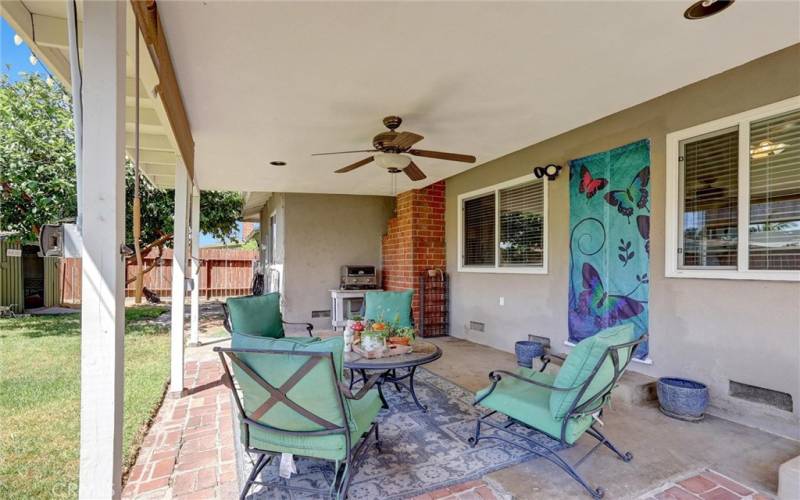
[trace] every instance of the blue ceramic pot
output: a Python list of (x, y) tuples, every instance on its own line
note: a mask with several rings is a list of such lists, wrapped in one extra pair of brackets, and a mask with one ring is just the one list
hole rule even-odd
[(519, 341), (515, 343), (515, 352), (517, 359), (517, 364), (522, 367), (531, 368), (533, 367), (533, 359), (542, 356), (544, 353), (544, 348), (541, 343), (533, 341)]
[(657, 392), (661, 411), (671, 417), (691, 421), (697, 421), (702, 420), (709, 403), (709, 393), (706, 385), (696, 381), (678, 378), (665, 377), (658, 380), (657, 385)]

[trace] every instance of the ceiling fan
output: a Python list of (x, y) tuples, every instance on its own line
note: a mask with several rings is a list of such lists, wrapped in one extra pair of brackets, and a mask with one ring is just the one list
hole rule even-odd
[(374, 152), (375, 154), (339, 169), (334, 173), (345, 173), (356, 169), (374, 161), (380, 166), (394, 174), (402, 171), (413, 181), (423, 180), (427, 177), (408, 155), (469, 163), (475, 163), (476, 156), (417, 149), (412, 149), (413, 145), (420, 141), (425, 137), (412, 132), (396, 132), (403, 120), (397, 116), (388, 116), (383, 119), (383, 123), (390, 131), (377, 134), (373, 139), (373, 149), (312, 154), (312, 156), (368, 152)]

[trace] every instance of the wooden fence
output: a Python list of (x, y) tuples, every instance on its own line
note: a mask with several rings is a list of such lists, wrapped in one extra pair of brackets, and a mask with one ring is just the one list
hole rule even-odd
[[(200, 250), (200, 295), (206, 299), (250, 294), (253, 277), (252, 262), (258, 259), (258, 250), (223, 249), (210, 248)], [(60, 281), (61, 303), (80, 303), (81, 289), (81, 259), (60, 259)], [(172, 250), (165, 247), (160, 264), (144, 276), (144, 286), (162, 298), (169, 298), (171, 291), (172, 263)], [(134, 261), (126, 266), (126, 281), (135, 275), (136, 266)], [(145, 268), (157, 258), (157, 250), (153, 249), (144, 259)], [(135, 283), (131, 282), (126, 288), (126, 296), (133, 297)]]

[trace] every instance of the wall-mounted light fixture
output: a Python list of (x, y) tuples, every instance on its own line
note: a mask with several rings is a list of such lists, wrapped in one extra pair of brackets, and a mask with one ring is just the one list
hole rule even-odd
[(540, 178), (547, 177), (547, 179), (551, 181), (555, 180), (558, 176), (562, 168), (560, 165), (552, 164), (552, 163), (542, 167), (535, 167), (533, 172), (536, 178)]

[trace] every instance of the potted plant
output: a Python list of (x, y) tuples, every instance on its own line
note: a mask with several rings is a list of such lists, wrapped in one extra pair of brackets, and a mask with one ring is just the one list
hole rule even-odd
[(379, 320), (379, 321), (367, 323), (367, 325), (361, 334), (361, 344), (363, 349), (367, 351), (375, 351), (384, 348), (387, 331), (387, 325)]
[(389, 343), (391, 344), (409, 346), (416, 336), (415, 328), (411, 327), (405, 327), (401, 328), (393, 328), (391, 334), (388, 338)]

